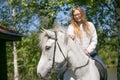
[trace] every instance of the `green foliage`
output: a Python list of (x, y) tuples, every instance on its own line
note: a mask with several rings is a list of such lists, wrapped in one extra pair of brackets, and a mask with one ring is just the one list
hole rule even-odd
[(118, 54), (118, 37), (117, 36), (113, 36), (113, 34), (108, 37), (106, 33), (101, 31), (98, 31), (98, 52), (103, 61), (107, 66), (108, 67), (116, 67), (118, 62), (117, 63), (118, 58), (117, 60)]
[(9, 25), (3, 22), (0, 22), (0, 26), (5, 27), (6, 27), (8, 26)]
[[(30, 37), (27, 37), (23, 40), (21, 41), (23, 41), (22, 44), (20, 42), (19, 47), (20, 49), (18, 51), (18, 55), (19, 59), (18, 60), (19, 66), (22, 66), (18, 68), (20, 69), (19, 70), (22, 76), (20, 77), (25, 79), (21, 79), (23, 80), (27, 80), (31, 79), (35, 80), (36, 79), (33, 79), (38, 77), (36, 72), (37, 68), (36, 70), (37, 66), (40, 56), (40, 50), (38, 46), (38, 41), (37, 37), (38, 39), (38, 35), (35, 31), (34, 33), (32, 33)], [(35, 76), (36, 74), (36, 77)]]
[(7, 56), (7, 62), (8, 72), (7, 76), (8, 75), (9, 80), (12, 80), (14, 77), (14, 73), (13, 75), (14, 71), (13, 60), (12, 48), (11, 45), (12, 47), (12, 42), (7, 42), (6, 46)]
[[(38, 75), (37, 77), (36, 69), (40, 56), (41, 51), (38, 45), (38, 33), (37, 31), (33, 32), (30, 32), (29, 30), (32, 24), (32, 22), (36, 19), (33, 19), (30, 23), (30, 19), (37, 14), (40, 21), (40, 27), (36, 29), (38, 29), (39, 30), (41, 26), (45, 28), (52, 28), (56, 18), (57, 13), (62, 10), (60, 8), (66, 5), (70, 5), (70, 7), (66, 8), (66, 11), (68, 11), (73, 7), (77, 5), (83, 6), (86, 8), (88, 20), (94, 22), (97, 29), (98, 37), (98, 52), (100, 56), (107, 66), (108, 67), (116, 67), (117, 63), (118, 49), (118, 39), (116, 30), (116, 26), (114, 24), (114, 14), (113, 16), (114, 7), (110, 7), (113, 5), (110, 5), (109, 0), (97, 0), (99, 1), (91, 0), (84, 0), (86, 1), (78, 0), (40, 0), (42, 1), (36, 0), (10, 0), (9, 5), (8, 7), (7, 5), (6, 11), (8, 11), (8, 9), (7, 9), (9, 6), (13, 8), (11, 9), (15, 9), (16, 14), (14, 18), (15, 20), (16, 28), (22, 32), (24, 32), (24, 30), (31, 35), (28, 36), (23, 38), (22, 41), (17, 43), (18, 64), (19, 68), (20, 80), (38, 80)], [(11, 42), (7, 43), (7, 53), (8, 61), (8, 78), (9, 80), (13, 80), (14, 75), (13, 63), (12, 46), (11, 48), (12, 44)], [(11, 23), (13, 18), (10, 13), (6, 12), (3, 12), (3, 14), (1, 14), (3, 20), (2, 21), (0, 24), (10, 26), (12, 26), (13, 23)], [(50, 76), (52, 76), (52, 80), (55, 80), (56, 78), (56, 74), (54, 74)], [(8, 17), (4, 17), (7, 15), (6, 14), (10, 16), (8, 19)]]
[(57, 73), (53, 73), (51, 76), (51, 79), (49, 80), (57, 80)]
[[(23, 39), (22, 41), (17, 43), (18, 46), (17, 47), (18, 51), (17, 49), (18, 59), (18, 63), (20, 78), (22, 80), (38, 80), (38, 77), (36, 71), (37, 66), (40, 56), (40, 51), (41, 51), (38, 46), (38, 33), (36, 32), (32, 33), (31, 34), (31, 35), (27, 37), (23, 38)], [(13, 66), (12, 61), (13, 63), (12, 58), (11, 54), (10, 56), (12, 50), (11, 47), (9, 51), (9, 49), (7, 50), (9, 54), (8, 55), (8, 67), (9, 65), (8, 69), (9, 73), (8, 74), (9, 77), (11, 77), (8, 79), (12, 80), (12, 78), (14, 77), (10, 76), (9, 75), (13, 75)]]

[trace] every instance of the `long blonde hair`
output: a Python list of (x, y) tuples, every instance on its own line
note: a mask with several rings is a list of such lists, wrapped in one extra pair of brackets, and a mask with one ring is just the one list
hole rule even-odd
[(81, 23), (82, 23), (84, 28), (88, 35), (92, 34), (91, 33), (88, 22), (87, 21), (86, 15), (83, 9), (79, 6), (80, 7), (76, 7), (72, 10), (71, 15), (72, 18), (70, 23), (73, 25), (75, 33), (81, 40), (82, 38), (82, 33), (79, 27), (79, 24), (75, 21), (74, 16), (74, 11), (77, 10), (81, 13)]

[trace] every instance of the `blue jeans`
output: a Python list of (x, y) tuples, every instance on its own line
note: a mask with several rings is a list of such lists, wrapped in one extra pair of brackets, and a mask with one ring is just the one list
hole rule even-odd
[(107, 69), (106, 66), (97, 54), (96, 52), (95, 55), (96, 56), (91, 56), (93, 59), (101, 63), (102, 66), (106, 69)]
[(99, 68), (99, 66), (97, 66), (99, 70), (100, 72), (102, 70), (102, 73), (104, 74), (102, 74), (104, 78), (105, 79), (99, 79), (102, 80), (107, 80), (107, 67), (106, 66), (100, 58), (97, 53), (92, 54), (90, 56), (97, 62), (102, 65), (102, 69), (100, 69)]

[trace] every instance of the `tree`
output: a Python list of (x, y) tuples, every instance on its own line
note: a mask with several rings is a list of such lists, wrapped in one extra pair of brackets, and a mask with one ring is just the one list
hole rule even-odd
[[(34, 26), (39, 30), (41, 26), (45, 27), (46, 28), (51, 28), (53, 27), (53, 23), (55, 22), (57, 18), (57, 14), (61, 11), (66, 15), (70, 15), (65, 12), (71, 10), (73, 6), (79, 5), (83, 7), (87, 12), (87, 16), (89, 21), (92, 21), (95, 25), (97, 29), (99, 38), (99, 45), (98, 43), (99, 51), (103, 54), (101, 54), (105, 62), (106, 60), (107, 62), (108, 54), (106, 53), (110, 52), (109, 50), (113, 51), (114, 53), (110, 53), (109, 57), (114, 55), (116, 49), (118, 44), (114, 44), (117, 42), (116, 33), (117, 33), (115, 28), (113, 22), (114, 24), (114, 17), (113, 10), (115, 10), (111, 8), (114, 8), (111, 4), (112, 1), (108, 0), (97, 0), (99, 1), (91, 0), (84, 0), (86, 1), (78, 0), (37, 0), (9, 0), (9, 4), (5, 6), (0, 9), (1, 17), (0, 15), (1, 21), (0, 22), (3, 23), (3, 22), (7, 24), (7, 26), (12, 27), (13, 29), (13, 24), (10, 22), (14, 22), (12, 19), (11, 14), (12, 9), (15, 9), (16, 14), (15, 15), (15, 24), (16, 30), (17, 30), (23, 33), (28, 33), (28, 34), (27, 38), (23, 38), (23, 42), (18, 44), (19, 47), (17, 51), (18, 51), (18, 65), (20, 72), (21, 75), (19, 76), (23, 77), (23, 75), (26, 75), (30, 77), (31, 77), (33, 73), (35, 76), (35, 68), (32, 68), (36, 66), (34, 63), (35, 61), (37, 65), (38, 56), (39, 56), (35, 46), (37, 45), (37, 42), (34, 42), (34, 39), (37, 39), (37, 35), (31, 35), (34, 34), (30, 32), (30, 28), (31, 30), (33, 25)], [(37, 53), (37, 56), (35, 55), (32, 53)], [(34, 73), (30, 72), (34, 69)], [(27, 74), (27, 72), (28, 70), (30, 74)], [(28, 79), (26, 76), (24, 79)], [(23, 58), (21, 57), (24, 57), (24, 60), (22, 60)], [(63, 21), (62, 19), (59, 21)], [(113, 49), (113, 47), (115, 47), (114, 50)], [(34, 21), (37, 20), (38, 22)], [(60, 22), (63, 24), (65, 23)], [(37, 32), (36, 30), (35, 32)], [(33, 46), (34, 44), (34, 48)], [(21, 49), (20, 47), (21, 45)], [(108, 16), (110, 17), (107, 17)], [(37, 57), (37, 60), (36, 58)], [(29, 66), (26, 66), (27, 65)], [(12, 72), (12, 69), (11, 70)]]
[[(15, 41), (13, 41), (13, 55), (14, 67), (14, 80), (19, 80), (19, 73), (18, 69), (17, 56), (17, 51), (16, 47), (17, 45)], [(14, 15), (15, 17), (15, 12), (13, 8), (12, 10), (13, 22), (13, 28), (17, 28), (15, 26), (15, 18)]]
[(118, 53), (119, 53), (118, 57), (118, 61), (117, 72), (117, 76), (118, 80), (120, 80), (120, 0), (115, 0), (114, 3), (115, 8), (116, 20), (116, 24), (115, 24), (117, 28), (118, 32), (118, 38), (119, 44), (118, 42), (119, 48)]

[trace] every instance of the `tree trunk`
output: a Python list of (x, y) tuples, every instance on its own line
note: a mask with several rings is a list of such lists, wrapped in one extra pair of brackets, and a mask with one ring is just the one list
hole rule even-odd
[(118, 42), (119, 40), (118, 44), (119, 46), (118, 53), (118, 60), (117, 73), (117, 79), (120, 80), (120, 0), (115, 0), (114, 4), (115, 8), (116, 22), (116, 24), (118, 32)]
[(17, 61), (17, 57), (16, 46), (16, 42), (14, 40), (13, 45), (13, 55), (14, 59), (13, 57), (14, 61), (14, 80), (19, 80), (18, 65)]
[[(18, 68), (17, 57), (16, 46), (16, 42), (14, 40), (13, 45), (13, 55), (14, 59), (13, 57), (14, 65), (14, 80), (19, 80), (19, 75)], [(13, 22), (13, 28), (16, 29), (15, 26), (15, 20), (16, 22), (15, 17), (15, 9), (12, 10)]]

